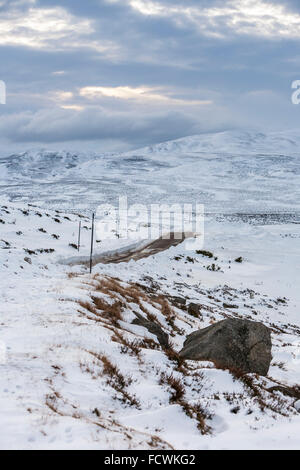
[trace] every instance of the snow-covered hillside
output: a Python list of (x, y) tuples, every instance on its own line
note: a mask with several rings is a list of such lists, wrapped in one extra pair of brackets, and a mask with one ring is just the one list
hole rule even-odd
[(236, 131), (228, 131), (190, 136), (154, 145), (140, 150), (140, 154), (176, 153), (205, 153), (209, 152), (214, 153), (237, 154), (257, 154), (261, 153), (270, 155), (287, 154), (295, 153), (299, 155), (300, 141), (299, 131), (275, 132), (266, 133), (251, 131)]
[[(30, 152), (0, 159), (0, 449), (37, 449), (120, 449), (155, 448), (161, 449), (298, 448), (300, 421), (300, 294), (299, 287), (300, 246), (299, 195), (300, 156), (296, 134), (272, 135), (227, 132), (209, 136), (194, 136), (128, 153), (109, 155), (76, 155), (69, 153)], [(89, 256), (92, 209), (103, 202), (117, 204), (119, 195), (128, 195), (129, 202), (204, 203), (206, 212), (204, 250), (191, 250), (183, 243), (147, 257), (114, 264), (96, 264), (91, 276), (87, 267), (68, 260)], [(262, 322), (271, 329), (273, 360), (267, 377), (219, 369), (212, 362), (180, 360), (178, 354), (187, 335), (226, 318), (236, 318)], [(127, 242), (118, 238), (103, 241), (96, 232), (94, 251), (99, 260), (109, 250), (118, 252)], [(155, 321), (163, 338), (169, 338), (168, 348), (146, 325)], [(79, 221), (82, 227), (80, 253), (77, 248)], [(195, 312), (191, 307), (192, 303), (200, 308)]]
[[(292, 448), (298, 445), (298, 430), (300, 425), (299, 400), (277, 391), (267, 391), (280, 386), (294, 387), (300, 380), (300, 358), (299, 295), (295, 281), (300, 258), (299, 245), (299, 225), (271, 226), (256, 227), (248, 224), (208, 221), (206, 247), (212, 251), (212, 258), (186, 250), (184, 244), (143, 260), (115, 265), (96, 265), (91, 277), (85, 267), (67, 266), (59, 262), (74, 254), (79, 219), (83, 226), (81, 255), (89, 255), (90, 221), (80, 215), (57, 212), (26, 205), (6, 204), (1, 207), (1, 238), (0, 259), (1, 281), (1, 342), (6, 345), (6, 358), (0, 366), (1, 409), (0, 448), (164, 448)], [(244, 318), (263, 322), (272, 329), (273, 359), (268, 378), (248, 374), (245, 378), (233, 376), (229, 371), (216, 369), (212, 363), (188, 361), (181, 363), (177, 355), (187, 334), (227, 317)], [(166, 351), (146, 328), (134, 324), (137, 313), (144, 318), (155, 319), (172, 341), (172, 348)], [(191, 301), (200, 305), (200, 315), (193, 316), (187, 311)], [(95, 249), (100, 253), (102, 244), (98, 242)], [(243, 263), (234, 262), (242, 255)], [(238, 227), (240, 238), (234, 234)]]
[(150, 204), (154, 202), (195, 202), (204, 204), (207, 212), (233, 213), (237, 211), (250, 212), (299, 211), (300, 207), (299, 183), (300, 175), (300, 139), (296, 133), (274, 134), (230, 131), (221, 133), (189, 137), (122, 154), (79, 155), (66, 152), (27, 152), (18, 155), (0, 157), (0, 195), (11, 200), (39, 203), (48, 208), (85, 209), (94, 207), (103, 202), (116, 203), (119, 195), (126, 194), (131, 202), (140, 202), (141, 194), (144, 202)]

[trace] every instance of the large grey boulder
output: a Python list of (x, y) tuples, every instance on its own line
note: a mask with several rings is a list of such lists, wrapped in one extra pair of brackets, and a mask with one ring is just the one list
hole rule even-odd
[(214, 362), (216, 366), (223, 368), (232, 368), (245, 373), (256, 373), (260, 375), (267, 375), (272, 357), (271, 352), (272, 345), (270, 331), (264, 324), (247, 320), (237, 319), (226, 319), (208, 327), (192, 333), (186, 338), (183, 349), (178, 353), (183, 359), (198, 360), (205, 360)]

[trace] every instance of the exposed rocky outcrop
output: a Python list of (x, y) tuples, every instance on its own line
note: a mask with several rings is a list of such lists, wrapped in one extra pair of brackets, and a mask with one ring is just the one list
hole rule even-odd
[(162, 328), (156, 323), (145, 318), (139, 314), (135, 313), (135, 314), (137, 318), (132, 321), (132, 324), (138, 325), (143, 327), (147, 329), (149, 332), (157, 337), (158, 341), (162, 347), (167, 348), (169, 345), (169, 341), (168, 334), (164, 332)]

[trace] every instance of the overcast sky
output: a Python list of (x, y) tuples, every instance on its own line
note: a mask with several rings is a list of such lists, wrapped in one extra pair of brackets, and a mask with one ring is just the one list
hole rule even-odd
[(0, 148), (24, 149), (38, 147), (108, 150), (124, 150), (193, 134), (239, 128), (267, 130), (297, 129), (300, 125), (300, 107), (291, 103), (291, 82), (300, 78), (300, 0), (36, 0), (0, 0), (0, 80), (5, 81), (7, 88), (7, 105), (0, 105)]

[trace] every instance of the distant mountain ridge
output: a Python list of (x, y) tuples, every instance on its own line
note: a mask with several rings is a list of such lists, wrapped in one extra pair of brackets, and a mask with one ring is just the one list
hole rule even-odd
[[(135, 153), (146, 155), (161, 153), (171, 153), (169, 152), (180, 153), (184, 152), (191, 153), (195, 152), (214, 153), (262, 153), (266, 154), (295, 153), (300, 152), (300, 132), (296, 131), (276, 132), (265, 133), (252, 131), (224, 131), (223, 132), (194, 135), (149, 146), (139, 149)], [(129, 155), (135, 152), (125, 152)]]
[(196, 135), (154, 145), (123, 153), (89, 153), (61, 151), (31, 151), (0, 158), (0, 195), (10, 200), (37, 201), (50, 207), (81, 208), (97, 207), (102, 202), (111, 202), (115, 204), (120, 195), (126, 195), (131, 202), (143, 202), (149, 204), (156, 202), (196, 202), (204, 204), (208, 211), (233, 213), (237, 211), (257, 212), (266, 211), (294, 211), (300, 209), (300, 137), (297, 131), (274, 133), (264, 133), (249, 131), (227, 131), (213, 134)]
[(278, 155), (279, 154), (291, 154), (300, 153), (300, 132), (296, 131), (276, 132), (265, 133), (252, 131), (241, 131), (236, 130), (213, 133), (198, 134), (164, 142), (124, 152), (104, 152), (77, 152), (65, 150), (50, 150), (44, 149), (30, 150), (5, 156), (0, 156), (0, 164), (4, 165), (9, 170), (24, 170), (26, 174), (30, 168), (35, 169), (45, 170), (48, 164), (53, 168), (60, 168), (71, 169), (82, 163), (107, 157), (108, 159), (118, 157), (132, 157), (132, 161), (136, 160), (138, 155), (147, 157), (158, 154), (164, 155), (168, 153), (217, 153), (230, 154), (258, 153)]

